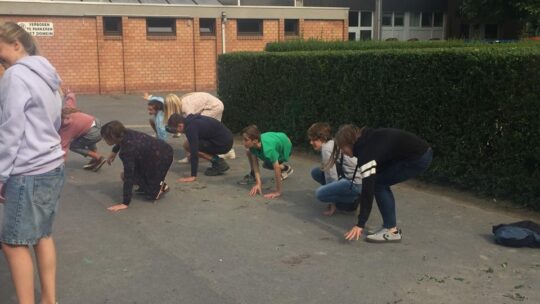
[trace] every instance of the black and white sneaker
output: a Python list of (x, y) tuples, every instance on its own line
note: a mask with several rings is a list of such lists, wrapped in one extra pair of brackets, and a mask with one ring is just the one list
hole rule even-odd
[(288, 165), (284, 165), (286, 166), (286, 169), (281, 172), (281, 179), (282, 181), (289, 177), (294, 171), (292, 167), (293, 166)]

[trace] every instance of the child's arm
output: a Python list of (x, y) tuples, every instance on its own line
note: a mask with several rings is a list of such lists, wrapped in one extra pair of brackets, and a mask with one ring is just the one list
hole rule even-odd
[(250, 153), (248, 155), (251, 168), (253, 170), (255, 177), (256, 182), (254, 186), (252, 188), (249, 195), (254, 196), (260, 193), (262, 196), (262, 183), (260, 175), (259, 165), (258, 161), (257, 156), (254, 155)]
[(275, 181), (276, 191), (268, 194), (264, 195), (265, 198), (276, 198), (282, 195), (282, 189), (281, 170), (281, 166), (277, 160), (275, 163), (274, 161), (273, 167), (275, 175)]
[(163, 111), (160, 111), (156, 114), (155, 119), (155, 123), (156, 133), (158, 138), (166, 141), (168, 133), (166, 132), (164, 119), (164, 115)]

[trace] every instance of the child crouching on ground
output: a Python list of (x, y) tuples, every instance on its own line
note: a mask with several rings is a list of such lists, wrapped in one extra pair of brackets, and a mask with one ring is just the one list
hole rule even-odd
[(168, 143), (143, 133), (125, 128), (121, 122), (117, 121), (110, 121), (101, 128), (101, 134), (103, 138), (108, 145), (114, 145), (113, 150), (107, 161), (110, 165), (114, 160), (118, 153), (123, 164), (124, 170), (121, 176), (123, 181), (123, 202), (112, 206), (106, 209), (113, 212), (126, 209), (131, 202), (133, 186), (138, 184), (139, 188), (134, 191), (138, 194), (145, 195), (147, 200), (155, 201), (161, 198), (169, 189), (165, 182), (165, 178), (172, 162), (173, 158), (173, 149)]
[(275, 198), (281, 196), (282, 192), (282, 181), (292, 174), (293, 170), (291, 166), (284, 163), (288, 162), (292, 151), (292, 143), (286, 134), (281, 132), (271, 132), (261, 133), (255, 125), (249, 125), (242, 132), (244, 147), (248, 150), (247, 154), (251, 168), (251, 172), (242, 179), (238, 184), (255, 184), (250, 191), (250, 195), (254, 196), (258, 194), (262, 194), (262, 184), (260, 175), (258, 159), (263, 160), (263, 168), (273, 170), (275, 174), (275, 183), (276, 187), (275, 191), (264, 195), (265, 198)]
[(166, 121), (165, 123), (164, 106), (164, 100), (162, 97), (149, 95), (148, 100), (148, 113), (151, 117), (149, 123), (152, 128), (156, 134), (156, 137), (163, 140), (167, 140), (167, 133), (165, 127)]
[(90, 115), (81, 112), (78, 109), (69, 107), (64, 107), (61, 114), (62, 122), (61, 127), (58, 132), (61, 138), (61, 145), (64, 152), (64, 159), (67, 158), (67, 151), (68, 147), (72, 151), (81, 155), (84, 157), (90, 157), (91, 159), (89, 163), (83, 166), (84, 169), (89, 170), (98, 171), (107, 160), (99, 154), (96, 144), (101, 140), (100, 129), (101, 125), (98, 119)]
[[(353, 182), (352, 179), (357, 162), (356, 157), (349, 157), (344, 155), (338, 151), (332, 138), (331, 128), (328, 123), (314, 123), (308, 130), (308, 136), (313, 149), (321, 152), (322, 160), (321, 166), (315, 167), (311, 170), (311, 177), (321, 185), (316, 191), (316, 196), (319, 201), (329, 203), (328, 208), (323, 214), (329, 216), (333, 215), (337, 209), (345, 211), (353, 211), (357, 209), (357, 199), (361, 192), (361, 178), (357, 176)], [(330, 166), (333, 151), (338, 154), (336, 162)]]

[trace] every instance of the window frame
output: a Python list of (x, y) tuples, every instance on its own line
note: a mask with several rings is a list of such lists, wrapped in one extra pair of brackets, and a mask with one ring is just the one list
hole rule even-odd
[[(260, 37), (264, 36), (264, 19), (258, 19), (250, 18), (248, 19), (238, 19), (236, 20), (237, 24), (237, 36), (241, 37), (250, 36)], [(242, 23), (243, 22), (258, 22), (259, 24), (259, 31), (255, 32), (247, 31), (240, 32), (240, 23)], [(246, 26), (245, 23), (244, 26)]]
[[(104, 16), (102, 22), (103, 20), (103, 35), (106, 36), (122, 36), (123, 34), (123, 30), (122, 17), (116, 16)], [(111, 21), (115, 21), (116, 24), (118, 28), (117, 30), (110, 31), (112, 30), (107, 30), (107, 23)]]
[[(199, 35), (202, 37), (216, 37), (216, 19), (214, 18), (199, 18)], [(203, 23), (210, 22), (209, 26), (204, 26), (203, 28)], [(206, 29), (207, 28), (211, 30), (208, 32), (203, 32), (202, 29)]]
[[(298, 19), (284, 19), (284, 35), (290, 37), (295, 37), (299, 36), (300, 32), (300, 20)], [(294, 30), (293, 32), (289, 31), (287, 31), (287, 22), (294, 22), (293, 28), (294, 26)]]
[[(152, 17), (147, 17), (146, 20), (146, 32), (148, 38), (148, 36), (155, 37), (175, 37), (176, 35), (176, 18), (172, 18)], [(155, 23), (152, 27), (149, 23), (160, 22), (165, 22), (165, 21), (169, 22), (171, 26), (155, 26)], [(150, 29), (152, 28), (169, 28), (172, 30), (170, 31), (154, 31)]]
[[(420, 25), (422, 28), (432, 28), (433, 26), (433, 12), (421, 12), (421, 16)], [(425, 20), (429, 20), (429, 24), (425, 23)], [(425, 18), (425, 17), (429, 16), (429, 18)]]

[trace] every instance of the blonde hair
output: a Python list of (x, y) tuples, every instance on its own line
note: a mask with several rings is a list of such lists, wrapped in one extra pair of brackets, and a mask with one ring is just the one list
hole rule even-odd
[(182, 115), (182, 102), (180, 98), (175, 94), (169, 94), (165, 97), (164, 110), (164, 116), (167, 121), (173, 114), (177, 113), (181, 115)]
[(352, 146), (362, 134), (364, 127), (360, 128), (353, 124), (347, 124), (340, 127), (336, 133), (334, 139), (334, 147), (331, 155), (327, 163), (322, 166), (326, 170), (330, 169), (337, 161), (341, 154), (340, 148), (347, 145)]
[(38, 45), (34, 38), (30, 34), (17, 24), (13, 22), (7, 22), (0, 25), (0, 38), (3, 42), (13, 44), (11, 43), (19, 42), (23, 46), (25, 50), (28, 55), (39, 55)]

